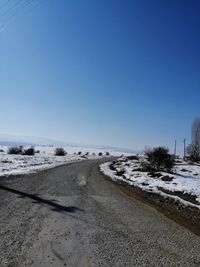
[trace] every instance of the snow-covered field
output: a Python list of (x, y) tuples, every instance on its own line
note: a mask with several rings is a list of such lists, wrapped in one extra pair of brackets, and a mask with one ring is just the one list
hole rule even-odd
[(200, 165), (190, 165), (185, 162), (176, 163), (173, 173), (174, 174), (162, 172), (158, 173), (157, 177), (152, 177), (151, 173), (141, 171), (140, 164), (140, 160), (131, 160), (121, 156), (118, 160), (111, 164), (111, 162), (107, 163), (101, 165), (101, 171), (106, 175), (110, 177), (116, 181), (121, 181), (125, 182), (130, 185), (138, 187), (143, 190), (161, 195), (164, 197), (169, 197), (174, 199), (175, 201), (183, 203), (185, 205), (196, 207), (200, 209)]
[[(9, 155), (7, 152), (9, 147), (5, 146), (0, 146), (0, 150), (3, 150), (3, 152), (0, 152), (0, 177), (9, 175), (14, 174), (22, 174), (49, 168), (64, 164), (70, 162), (78, 161), (86, 159), (91, 159), (100, 158), (97, 153), (101, 152), (103, 153), (103, 157), (105, 157), (107, 151), (112, 155), (119, 155), (119, 153), (106, 150), (106, 151), (99, 149), (95, 149), (80, 147), (63, 147), (68, 154), (65, 156), (54, 156), (55, 147), (43, 146), (38, 146), (34, 149), (41, 151), (33, 156), (19, 155)], [(82, 151), (81, 155), (77, 155), (79, 151)], [(88, 155), (84, 155), (88, 152)]]

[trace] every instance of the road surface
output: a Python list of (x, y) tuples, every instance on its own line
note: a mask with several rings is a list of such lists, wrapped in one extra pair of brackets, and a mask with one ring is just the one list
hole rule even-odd
[(35, 174), (20, 177), (15, 179), (0, 183), (0, 266), (22, 267), (27, 266), (45, 267), (76, 266), (84, 267), (89, 266), (99, 266), (103, 267), (116, 266), (182, 266), (200, 266), (200, 238), (153, 209), (124, 194), (116, 185), (106, 180), (99, 172), (98, 164), (106, 160), (90, 160), (62, 166)]

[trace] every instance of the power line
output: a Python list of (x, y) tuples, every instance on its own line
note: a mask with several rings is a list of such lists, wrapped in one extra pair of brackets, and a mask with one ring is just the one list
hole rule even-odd
[(1, 5), (0, 8), (0, 9), (3, 8), (8, 4), (9, 4), (9, 1), (11, 0), (6, 0), (6, 2)]
[[(9, 17), (8, 14), (6, 18), (4, 17), (4, 27), (5, 29), (7, 25), (12, 23), (19, 19), (20, 19), (21, 16), (26, 15), (33, 9), (37, 7), (41, 4), (42, 4), (47, 1), (46, 0), (40, 1), (42, 0), (28, 0), (30, 1), (26, 2), (21, 1), (19, 5), (19, 2), (17, 6), (15, 4), (15, 10), (9, 13)], [(1, 17), (0, 20), (1, 22)]]
[(15, 9), (23, 3), (21, 2), (25, 2), (27, 0), (20, 0), (16, 2), (11, 2), (11, 4), (9, 4), (9, 2), (6, 3), (10, 5), (7, 6), (9, 7), (5, 9), (5, 8), (1, 11), (4, 11), (0, 13), (3, 13), (1, 15), (2, 17), (7, 15), (7, 14), (11, 12)]
[(11, 17), (15, 16), (18, 12), (21, 8), (22, 9), (31, 3), (33, 0), (28, 1), (26, 0), (21, 0), (23, 1), (18, 2), (10, 8), (3, 13), (0, 17), (0, 20), (5, 21)]

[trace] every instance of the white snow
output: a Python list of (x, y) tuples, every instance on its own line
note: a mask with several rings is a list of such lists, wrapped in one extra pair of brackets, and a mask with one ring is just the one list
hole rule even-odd
[[(56, 147), (44, 146), (38, 146), (34, 149), (41, 151), (33, 156), (17, 155), (11, 155), (7, 153), (9, 147), (5, 146), (0, 146), (0, 148), (5, 152), (0, 152), (0, 177), (4, 176), (3, 177), (14, 174), (20, 174), (32, 172), (37, 171), (43, 169), (50, 168), (67, 163), (78, 161), (86, 159), (91, 159), (100, 158), (97, 153), (101, 152), (103, 153), (103, 157), (105, 157), (107, 151), (112, 155), (119, 155), (119, 153), (106, 150), (106, 151), (99, 149), (93, 149), (81, 147), (63, 147), (68, 154), (65, 156), (54, 156), (54, 152)], [(77, 155), (80, 150), (82, 153), (81, 155)], [(89, 155), (85, 156), (86, 152), (89, 152)]]
[[(128, 160), (124, 157), (119, 159), (114, 166), (117, 170), (111, 170), (110, 167), (111, 162), (107, 163), (101, 165), (101, 171), (116, 181), (120, 180), (130, 185), (138, 187), (143, 190), (159, 194), (165, 197), (169, 197), (174, 199), (187, 205), (200, 208), (200, 165), (190, 165), (185, 162), (175, 164), (174, 174), (168, 173), (160, 172), (162, 176), (158, 178), (159, 177), (150, 177), (147, 172), (138, 171), (137, 169), (140, 167), (140, 160)], [(184, 193), (187, 193), (194, 197), (197, 200), (190, 202), (189, 200), (185, 200), (177, 194), (177, 191)], [(165, 176), (168, 176), (173, 179), (170, 181), (165, 181), (161, 178)], [(117, 171), (124, 171), (123, 175), (117, 175)]]

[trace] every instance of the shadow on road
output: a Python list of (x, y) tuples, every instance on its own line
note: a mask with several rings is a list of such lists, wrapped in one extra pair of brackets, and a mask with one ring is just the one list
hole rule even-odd
[(4, 190), (15, 194), (17, 195), (21, 198), (28, 198), (33, 200), (33, 203), (42, 203), (47, 205), (53, 208), (52, 210), (54, 211), (63, 212), (68, 212), (72, 213), (78, 211), (83, 211), (82, 209), (72, 206), (66, 206), (68, 207), (55, 203), (55, 199), (54, 201), (50, 200), (44, 199), (40, 197), (36, 194), (30, 194), (14, 189), (4, 186), (0, 185), (0, 190)]

